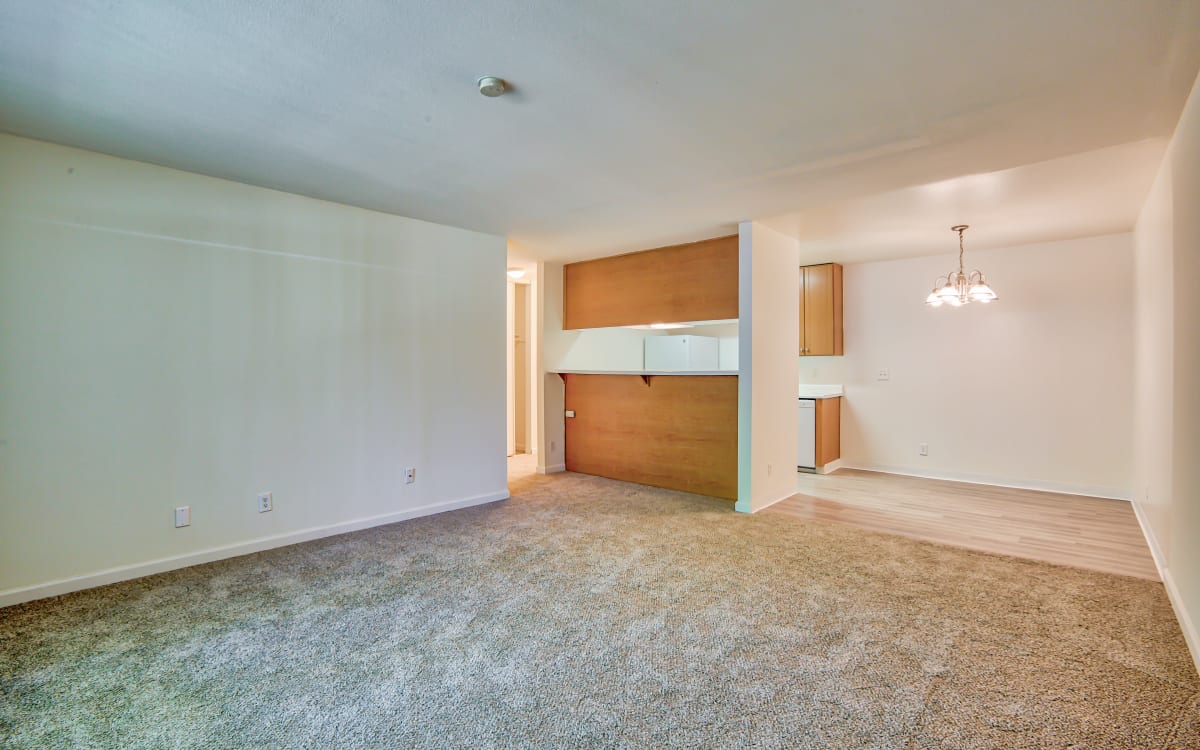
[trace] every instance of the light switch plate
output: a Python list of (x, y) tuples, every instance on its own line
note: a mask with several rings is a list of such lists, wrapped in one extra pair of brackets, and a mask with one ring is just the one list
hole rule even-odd
[(890, 370), (887, 368), (879, 368), (877, 376), (877, 380), (882, 381), (886, 381), (890, 380)]

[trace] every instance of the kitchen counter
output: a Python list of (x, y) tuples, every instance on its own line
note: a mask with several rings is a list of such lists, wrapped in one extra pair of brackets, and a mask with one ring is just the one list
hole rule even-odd
[(557, 370), (557, 374), (598, 375), (623, 375), (646, 376), (737, 376), (739, 371), (733, 370), (678, 371), (644, 370), (624, 370), (620, 371), (598, 370)]
[(803, 384), (799, 386), (799, 392), (798, 397), (802, 399), (825, 399), (842, 397), (844, 394), (842, 385), (821, 385)]

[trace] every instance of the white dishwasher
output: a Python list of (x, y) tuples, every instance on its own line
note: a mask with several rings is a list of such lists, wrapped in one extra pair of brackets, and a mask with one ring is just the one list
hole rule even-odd
[(815, 469), (815, 451), (816, 447), (815, 432), (815, 399), (799, 398), (798, 439), (798, 456), (797, 467), (805, 469)]

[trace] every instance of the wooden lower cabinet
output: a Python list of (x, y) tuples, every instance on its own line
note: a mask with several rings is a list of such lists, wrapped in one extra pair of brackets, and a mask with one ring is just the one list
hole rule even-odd
[(815, 403), (815, 467), (821, 467), (840, 458), (840, 411), (841, 397), (817, 399)]
[(737, 498), (737, 437), (738, 431), (737, 376), (662, 376), (565, 374), (565, 409), (576, 415), (565, 419), (566, 470), (733, 500)]

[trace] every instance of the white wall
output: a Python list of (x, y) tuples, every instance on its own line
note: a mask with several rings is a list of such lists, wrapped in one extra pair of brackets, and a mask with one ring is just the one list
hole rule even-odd
[(555, 369), (576, 370), (627, 370), (634, 371), (643, 369), (644, 359), (644, 340), (649, 336), (664, 335), (657, 331), (648, 331), (623, 328), (602, 328), (581, 330), (553, 331), (546, 335), (547, 359), (549, 366)]
[(798, 365), (799, 244), (796, 240), (756, 222), (743, 222), (739, 227), (739, 372), (738, 499), (734, 507), (740, 512), (754, 512), (796, 493), (796, 460), (798, 448), (798, 408), (797, 395)]
[[(967, 249), (968, 267), (982, 269), (1001, 298), (995, 304), (931, 308), (922, 303), (937, 277), (957, 267), (957, 255), (849, 265), (844, 271), (845, 357), (800, 358), (800, 380), (813, 383), (843, 383), (842, 450), (844, 466), (1122, 498), (1130, 497), (1132, 470), (1132, 235), (1124, 234), (982, 251)], [(880, 368), (889, 369), (890, 381), (877, 380)], [(918, 444), (929, 444), (929, 456), (919, 456)], [(954, 247), (954, 237), (947, 231), (947, 248)]]
[(1200, 665), (1200, 533), (1200, 294), (1200, 101), (1200, 78), (1196, 81), (1136, 227), (1136, 338), (1135, 433), (1136, 455), (1135, 508), (1155, 554), (1167, 590), (1199, 669)]
[(1148, 196), (1135, 231), (1135, 323), (1134, 454), (1135, 476), (1133, 500), (1146, 526), (1147, 537), (1159, 560), (1166, 560), (1170, 551), (1170, 527), (1171, 523), (1174, 380), (1173, 355), (1174, 313), (1175, 308), (1173, 284), (1166, 281), (1173, 278), (1171, 163), (1169, 157), (1164, 162)]
[[(504, 245), (503, 239), (8, 136), (0, 136), (0, 518), (0, 604), (505, 496)], [(192, 526), (173, 529), (172, 508), (191, 505)], [(275, 511), (256, 513), (255, 492), (274, 491)], [(416, 484), (403, 484), (403, 467), (416, 466)]]

